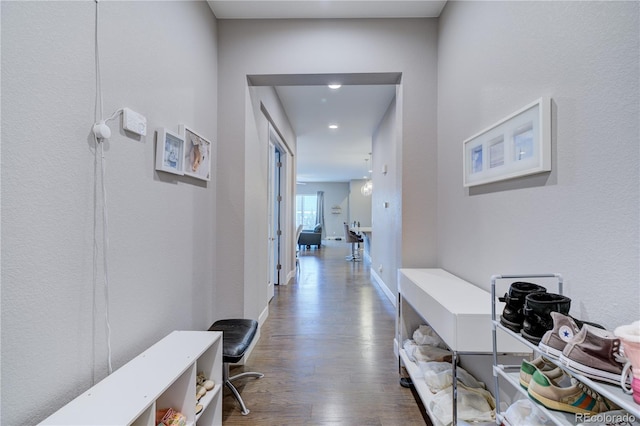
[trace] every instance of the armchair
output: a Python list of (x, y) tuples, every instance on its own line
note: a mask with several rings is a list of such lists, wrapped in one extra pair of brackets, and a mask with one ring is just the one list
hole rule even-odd
[(297, 242), (298, 246), (305, 246), (310, 249), (312, 245), (316, 245), (319, 249), (321, 245), (322, 233), (322, 225), (317, 224), (313, 230), (303, 230), (300, 234)]

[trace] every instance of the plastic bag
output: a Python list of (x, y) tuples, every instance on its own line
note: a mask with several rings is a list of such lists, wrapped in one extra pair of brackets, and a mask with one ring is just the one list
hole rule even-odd
[(426, 325), (420, 325), (419, 328), (414, 331), (413, 335), (413, 339), (417, 345), (428, 345), (441, 347), (446, 349), (446, 345), (430, 326)]
[(409, 339), (408, 339), (403, 342), (403, 349), (405, 350), (406, 354), (410, 361), (415, 362), (416, 362), (416, 360), (414, 356), (414, 352), (417, 347), (417, 346), (413, 340)]
[[(469, 388), (459, 383), (457, 390), (457, 416), (458, 420), (485, 422), (495, 422), (495, 400), (491, 394), (485, 389), (479, 389)], [(429, 404), (429, 408), (436, 418), (443, 424), (448, 425), (452, 423), (452, 386), (437, 393)]]
[(550, 425), (554, 424), (551, 420), (547, 419), (532, 401), (528, 399), (520, 399), (522, 400), (515, 401), (506, 411), (504, 415), (505, 419), (510, 425), (517, 426), (535, 426)]
[(439, 348), (441, 347), (425, 345), (415, 347), (413, 355), (417, 363), (418, 362), (427, 362), (431, 361), (444, 362), (451, 363), (452, 359), (452, 352), (446, 349)]
[(435, 361), (452, 362), (452, 351), (435, 346), (427, 345), (418, 345), (412, 340), (408, 339), (403, 342), (403, 348), (411, 361), (416, 363), (421, 362)]
[[(452, 364), (445, 362), (419, 362), (419, 366), (423, 374), (426, 383), (432, 393), (436, 393), (452, 386), (453, 381), (452, 376)], [(474, 377), (461, 367), (458, 366), (456, 371), (458, 382), (469, 388), (484, 388), (484, 383), (477, 381)]]

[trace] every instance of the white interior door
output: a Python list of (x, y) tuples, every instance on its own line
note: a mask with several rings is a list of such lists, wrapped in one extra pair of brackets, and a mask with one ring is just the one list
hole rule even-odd
[(268, 266), (267, 270), (268, 302), (274, 295), (275, 285), (286, 284), (291, 275), (290, 271), (294, 262), (293, 258), (295, 251), (293, 241), (293, 212), (294, 204), (291, 199), (293, 193), (292, 189), (294, 184), (292, 178), (295, 174), (291, 172), (290, 168), (293, 164), (291, 151), (274, 127), (269, 124), (268, 165)]
[(276, 174), (276, 152), (274, 143), (269, 139), (269, 149), (268, 182), (269, 187), (268, 194), (268, 254), (267, 287), (267, 296), (268, 300), (272, 299), (274, 295), (274, 288), (277, 278), (277, 242), (276, 210), (275, 206), (276, 192), (275, 178)]

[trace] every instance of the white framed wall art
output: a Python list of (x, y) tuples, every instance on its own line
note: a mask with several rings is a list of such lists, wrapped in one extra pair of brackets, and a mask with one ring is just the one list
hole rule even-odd
[(184, 125), (179, 125), (179, 134), (184, 138), (185, 143), (184, 158), (184, 175), (190, 176), (201, 180), (210, 181), (211, 169), (211, 160), (213, 144), (207, 139), (189, 127)]
[(551, 171), (551, 99), (547, 97), (542, 97), (515, 112), (484, 130), (467, 139), (463, 143), (463, 181), (464, 187), (468, 187), (490, 183), (543, 172)]
[(165, 128), (162, 128), (157, 131), (156, 152), (156, 170), (183, 176), (184, 172), (184, 159), (185, 143), (184, 138), (177, 134), (172, 132)]

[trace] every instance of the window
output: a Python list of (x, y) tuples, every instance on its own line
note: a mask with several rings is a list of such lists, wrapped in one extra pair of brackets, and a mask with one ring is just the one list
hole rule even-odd
[(302, 223), (304, 230), (311, 230), (315, 227), (317, 219), (317, 195), (296, 195), (296, 227)]

